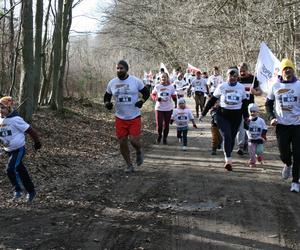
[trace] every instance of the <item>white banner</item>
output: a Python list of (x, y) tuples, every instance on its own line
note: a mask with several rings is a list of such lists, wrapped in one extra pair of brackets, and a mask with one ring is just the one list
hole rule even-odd
[(191, 71), (189, 72), (193, 71), (197, 72), (198, 71), (202, 71), (200, 69), (188, 63), (188, 69)]
[(165, 63), (160, 63), (160, 66), (159, 73), (161, 68), (162, 69), (163, 67), (165, 74), (166, 72), (169, 76), (169, 73), (165, 65), (163, 64)]
[(274, 55), (264, 42), (262, 42), (260, 46), (260, 50), (257, 61), (255, 70), (257, 79), (260, 83), (260, 87), (264, 93), (268, 93), (268, 92), (272, 85), (276, 80), (278, 76), (280, 68), (280, 62)]

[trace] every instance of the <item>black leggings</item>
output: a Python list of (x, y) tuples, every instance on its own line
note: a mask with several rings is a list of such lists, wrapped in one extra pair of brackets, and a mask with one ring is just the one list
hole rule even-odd
[(300, 125), (286, 125), (278, 124), (276, 127), (276, 134), (279, 151), (282, 162), (288, 166), (293, 166), (292, 170), (293, 182), (299, 183), (299, 179), (300, 157)]
[(236, 113), (235, 115), (225, 116), (221, 113), (217, 113), (217, 124), (223, 139), (224, 144), (224, 148), (223, 149), (226, 157), (231, 157), (231, 154), (233, 150), (235, 142), (235, 138), (237, 134), (242, 118), (242, 117), (241, 113)]

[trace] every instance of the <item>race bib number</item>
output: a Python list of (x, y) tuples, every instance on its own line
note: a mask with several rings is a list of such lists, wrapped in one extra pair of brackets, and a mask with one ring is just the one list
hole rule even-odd
[(231, 105), (235, 105), (240, 103), (241, 99), (240, 95), (238, 95), (238, 94), (234, 92), (229, 92), (231, 93), (226, 93), (225, 97), (225, 101), (226, 103)]
[(160, 93), (160, 97), (161, 97), (163, 101), (168, 101), (169, 99), (169, 93), (167, 92), (162, 92)]
[(132, 97), (129, 95), (119, 95), (117, 98), (118, 103), (123, 104), (131, 104), (132, 102)]
[(195, 91), (201, 91), (201, 86), (197, 85), (196, 87), (195, 85)]
[(297, 96), (295, 96), (291, 94), (283, 94), (282, 97), (282, 105), (285, 106), (290, 106), (292, 104), (297, 102)]
[(184, 115), (180, 115), (182, 116), (178, 116), (178, 120), (181, 121), (187, 121), (188, 119), (188, 117)]
[(261, 128), (257, 127), (249, 127), (249, 131), (253, 139), (254, 139), (258, 138), (261, 134)]

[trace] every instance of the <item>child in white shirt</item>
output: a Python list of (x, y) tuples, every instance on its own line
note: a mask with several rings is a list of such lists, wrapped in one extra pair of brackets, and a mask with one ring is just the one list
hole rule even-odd
[(174, 109), (172, 115), (171, 119), (171, 123), (175, 122), (177, 129), (177, 137), (182, 143), (182, 150), (186, 151), (187, 149), (187, 143), (188, 125), (189, 121), (192, 121), (194, 129), (195, 128), (197, 128), (192, 111), (188, 108), (186, 107), (186, 103), (184, 99), (182, 98), (178, 100), (178, 108)]
[(254, 103), (250, 103), (248, 107), (249, 115), (249, 121), (246, 127), (246, 131), (248, 138), (248, 150), (250, 158), (249, 163), (249, 167), (255, 167), (256, 165), (256, 160), (257, 158), (258, 162), (262, 162), (263, 158), (262, 157), (264, 150), (264, 143), (266, 140), (267, 127), (264, 120), (258, 116), (259, 110), (258, 106)]

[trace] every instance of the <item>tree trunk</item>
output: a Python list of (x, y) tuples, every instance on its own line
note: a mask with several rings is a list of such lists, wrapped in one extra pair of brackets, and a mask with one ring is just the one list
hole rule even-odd
[[(52, 57), (53, 59), (52, 53), (52, 49), (48, 56), (47, 50), (48, 32), (48, 23), (50, 12), (51, 4), (51, 0), (49, 0), (49, 1), (45, 17), (44, 27), (45, 25), (44, 36), (42, 46), (42, 55), (43, 53), (42, 59), (42, 63), (41, 68), (42, 66), (43, 81), (42, 85), (40, 89), (39, 98), (39, 104), (48, 104), (47, 95), (48, 95), (48, 91), (50, 87), (50, 80), (52, 73)], [(47, 59), (50, 58), (49, 68), (47, 73)]]
[(53, 68), (52, 87), (51, 108), (56, 110), (60, 107), (58, 107), (57, 98), (60, 93), (57, 93), (60, 91), (59, 86), (59, 75), (62, 56), (62, 29), (61, 31), (62, 25), (62, 20), (63, 4), (64, 0), (58, 0), (57, 13), (56, 17), (54, 30), (53, 35)]
[(19, 111), (22, 116), (26, 121), (30, 121), (32, 117), (33, 111), (33, 92), (34, 88), (33, 84), (34, 80), (34, 74), (33, 51), (33, 21), (32, 4), (32, 0), (27, 0), (22, 2), (22, 12), (21, 18), (23, 19), (22, 24), (22, 41), (23, 45), (22, 50), (21, 75), (20, 89), (19, 102), (24, 104), (20, 107)]
[(43, 16), (43, 0), (37, 0), (36, 2), (36, 6), (35, 27), (36, 27), (35, 34), (35, 45), (34, 60), (35, 64), (34, 83), (34, 92), (33, 96), (34, 100), (34, 109), (36, 109), (38, 104), (38, 100), (40, 88), (41, 73), (42, 55), (42, 36)]
[(72, 19), (72, 6), (73, 0), (65, 0), (63, 13), (62, 32), (62, 58), (61, 62), (59, 75), (58, 90), (57, 98), (58, 110), (62, 110), (63, 106), (63, 99), (64, 87), (63, 89), (64, 84), (63, 83), (64, 79), (66, 62), (67, 54), (67, 45), (69, 37), (69, 32), (71, 27)]

